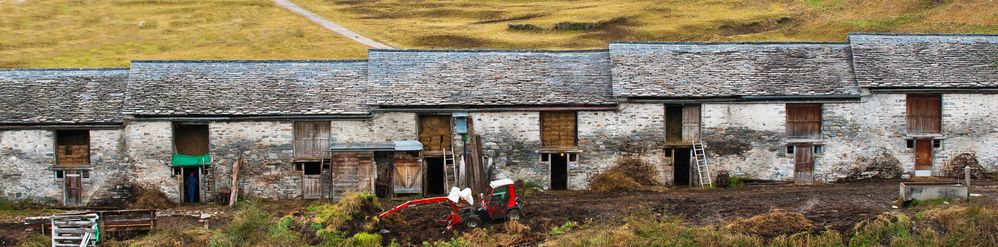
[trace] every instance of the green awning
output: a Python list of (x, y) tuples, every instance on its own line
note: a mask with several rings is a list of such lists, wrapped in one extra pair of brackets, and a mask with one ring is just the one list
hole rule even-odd
[(207, 166), (211, 164), (211, 158), (209, 154), (201, 155), (197, 156), (177, 154), (173, 154), (171, 162), (171, 166), (177, 167), (198, 166), (203, 166), (201, 165)]

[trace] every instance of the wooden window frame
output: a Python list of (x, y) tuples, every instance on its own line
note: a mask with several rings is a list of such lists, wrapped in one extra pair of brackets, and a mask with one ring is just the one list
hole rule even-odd
[(942, 134), (942, 98), (940, 94), (907, 94), (905, 102), (906, 112), (906, 129), (909, 134)]
[[(786, 104), (786, 127), (787, 137), (790, 139), (821, 139), (823, 117), (822, 116), (823, 110), (822, 104), (802, 103), (794, 103), (792, 104)], [(810, 118), (815, 116), (818, 118)], [(815, 115), (814, 111), (818, 112)]]

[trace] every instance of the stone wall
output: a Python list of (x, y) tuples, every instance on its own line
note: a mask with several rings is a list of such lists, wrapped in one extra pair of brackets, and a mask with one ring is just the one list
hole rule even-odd
[(942, 127), (946, 138), (943, 142), (941, 150), (937, 149), (936, 157), (933, 166), (936, 175), (949, 175), (938, 171), (949, 165), (951, 160), (957, 156), (965, 153), (974, 155), (980, 164), (991, 172), (998, 172), (998, 94), (943, 94), (942, 99), (943, 104)]
[(169, 163), (173, 152), (172, 129), (172, 123), (167, 121), (130, 121), (126, 123), (125, 132), (126, 154), (131, 163), (131, 170), (132, 182), (145, 186), (150, 186), (164, 192), (167, 197), (174, 201), (180, 201), (179, 187), (178, 180), (173, 176)]
[(639, 158), (656, 167), (659, 171), (660, 182), (668, 183), (672, 169), (666, 166), (662, 156), (665, 138), (664, 125), (664, 105), (660, 104), (630, 103), (621, 103), (617, 111), (579, 111), (578, 116), (578, 145), (583, 152), (579, 157), (578, 167), (569, 167), (569, 189), (585, 189), (596, 175), (612, 167), (620, 157), (634, 157)]
[[(16, 200), (27, 199), (58, 204), (62, 204), (64, 196), (63, 187), (64, 181), (56, 178), (53, 168), (55, 163), (55, 130), (8, 130), (0, 132), (0, 167), (4, 168), (0, 173), (1, 195), (7, 198)], [(90, 130), (90, 166), (82, 167), (89, 170), (89, 178), (82, 178), (83, 194), (83, 203), (88, 205), (105, 200), (123, 200), (115, 190), (121, 182), (122, 174), (128, 173), (128, 164), (125, 158), (122, 130)]]
[(550, 168), (540, 162), (540, 156), (536, 151), (541, 148), (539, 111), (529, 112), (517, 111), (515, 112), (475, 112), (470, 114), (475, 134), (481, 136), (482, 150), (484, 158), (492, 158), (496, 172), (496, 179), (507, 178), (528, 181), (545, 186), (550, 185)]
[(54, 139), (54, 131), (48, 130), (8, 130), (0, 132), (0, 154), (2, 158), (0, 162), (0, 181), (2, 194), (5, 198), (17, 200), (27, 199), (48, 201), (61, 204), (63, 200), (62, 184), (55, 180), (54, 172), (50, 169), (55, 164)]
[(371, 119), (359, 120), (336, 120), (331, 123), (331, 138), (333, 142), (342, 143), (387, 143), (395, 141), (410, 140), (417, 140), (417, 118), (415, 113), (397, 112), (374, 113)]
[(793, 155), (786, 155), (785, 146), (786, 133), (785, 128), (785, 103), (711, 103), (702, 105), (702, 136), (711, 173), (713, 177), (720, 171), (728, 171), (731, 176), (743, 176), (755, 179), (778, 180), (788, 180), (794, 177)]
[(231, 166), (241, 155), (243, 160), (240, 166), (240, 188), (239, 193), (253, 197), (272, 199), (286, 199), (301, 198), (302, 172), (296, 171), (292, 163), (294, 154), (293, 148), (294, 130), (293, 121), (240, 121), (236, 122), (209, 122), (209, 134), (210, 152), (213, 158), (212, 173), (208, 177), (214, 184), (213, 188), (231, 187)]

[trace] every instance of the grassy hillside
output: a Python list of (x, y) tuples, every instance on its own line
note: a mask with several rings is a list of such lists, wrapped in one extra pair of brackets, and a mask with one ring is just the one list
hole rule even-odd
[[(607, 0), (554, 0), (544, 1), (508, 0), (446, 0), (424, 1), (402, 0), (292, 0), (307, 8), (369, 37), (401, 48), (504, 48), (549, 49), (603, 48), (612, 40), (707, 41), (843, 41), (847, 32), (889, 31), (908, 32), (998, 33), (998, 2), (987, 0), (946, 1), (938, 0), (648, 0), (627, 1)], [(332, 33), (265, 0), (0, 0), (0, 67), (124, 67), (133, 59), (321, 59), (362, 58), (366, 56), (365, 47)]]
[(366, 48), (349, 40), (333, 34), (310, 22), (274, 5), (267, 0), (0, 0), (0, 68), (11, 67), (125, 67), (134, 59), (323, 59), (366, 57)]
[(942, 0), (661, 0), (620, 1), (614, 0), (544, 1), (488, 0), (454, 0), (432, 1), (393, 0), (383, 1), (358, 0), (292, 0), (297, 3), (370, 37), (398, 47), (431, 48), (548, 48), (559, 49), (582, 48), (604, 48), (610, 40), (711, 41), (844, 41), (848, 32), (919, 32), (998, 33), (998, 2), (983, 0), (948, 1)]

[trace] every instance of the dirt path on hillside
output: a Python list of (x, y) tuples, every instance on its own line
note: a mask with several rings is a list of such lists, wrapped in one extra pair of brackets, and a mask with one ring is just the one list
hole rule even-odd
[[(640, 212), (652, 212), (662, 215), (682, 216), (691, 226), (722, 225), (738, 217), (747, 217), (775, 210), (802, 213), (815, 224), (815, 230), (829, 228), (847, 232), (856, 222), (874, 217), (889, 210), (898, 196), (898, 181), (866, 181), (856, 183), (812, 185), (750, 185), (737, 188), (704, 190), (689, 188), (678, 188), (659, 193), (652, 192), (598, 193), (586, 191), (557, 191), (536, 193), (525, 196), (524, 221), (541, 241), (548, 230), (567, 221), (584, 222), (590, 221), (596, 224), (622, 224), (627, 216)], [(403, 211), (405, 222), (385, 224), (390, 233), (384, 234), (387, 239), (395, 238), (404, 243), (420, 243), (424, 241), (449, 240), (454, 234), (443, 231), (445, 223), (435, 221), (448, 212), (446, 207), (434, 205)], [(992, 181), (976, 185), (972, 192), (984, 194), (986, 200), (998, 202), (998, 183)], [(402, 201), (384, 201), (386, 208)]]
[(373, 48), (382, 49), (395, 49), (392, 47), (381, 43), (350, 30), (327, 19), (315, 13), (305, 9), (289, 0), (272, 0), (275, 4), (307, 19), (337, 34)]

